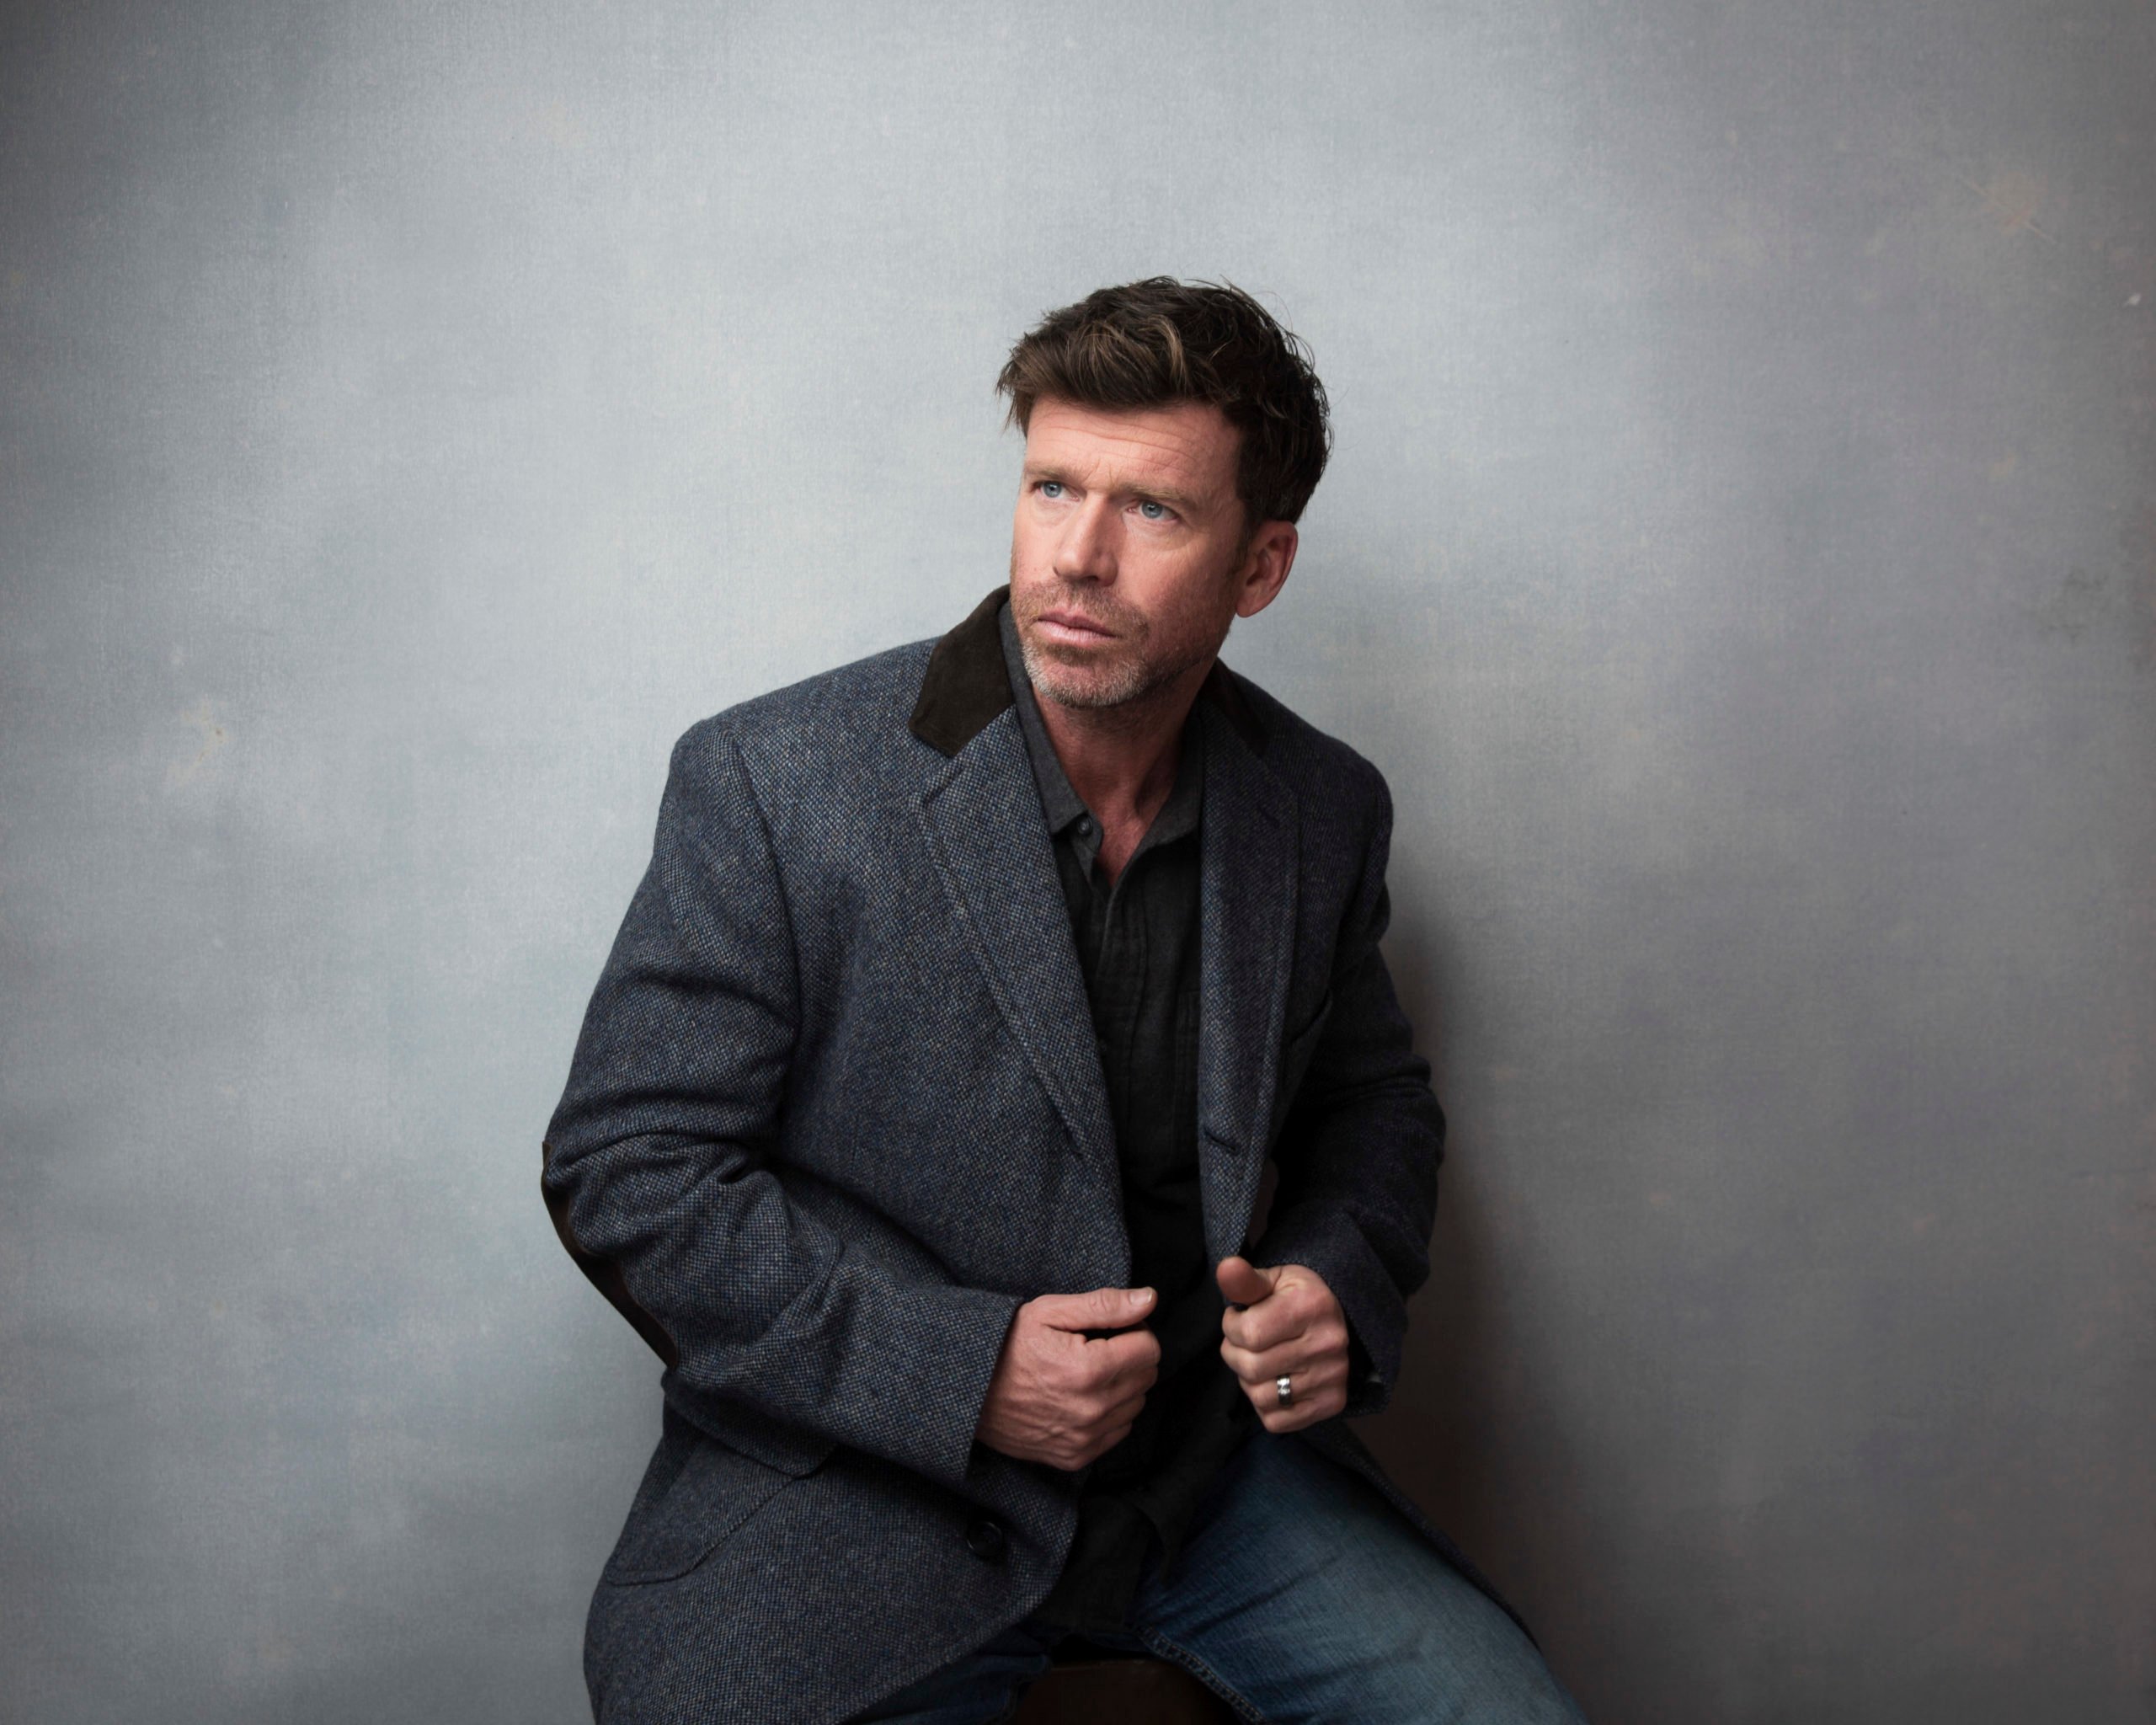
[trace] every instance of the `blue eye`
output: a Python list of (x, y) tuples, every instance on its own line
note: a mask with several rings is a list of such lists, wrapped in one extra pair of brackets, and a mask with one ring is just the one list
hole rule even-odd
[(1063, 486), (1060, 481), (1045, 480), (1039, 483), (1038, 490), (1042, 496), (1051, 499), (1059, 499), (1063, 492)]
[(1139, 508), (1145, 519), (1151, 521), (1162, 521), (1168, 518), (1168, 512), (1165, 506), (1155, 501), (1147, 500), (1140, 503)]

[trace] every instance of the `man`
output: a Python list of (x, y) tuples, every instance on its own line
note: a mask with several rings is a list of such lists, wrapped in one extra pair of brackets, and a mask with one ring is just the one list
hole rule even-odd
[[(1155, 279), (1093, 294), (1022, 339), (999, 381), (1026, 439), (1009, 582), (938, 643), (901, 648), (735, 708), (691, 729), (675, 748), (652, 859), (597, 989), (547, 1143), (543, 1185), (566, 1247), (665, 1360), (664, 1434), (592, 1604), (585, 1661), (596, 1716), (611, 1721), (994, 1720), (1070, 1637), (1176, 1659), (1256, 1717), (1377, 1721), (1576, 1718), (1527, 1637), (1465, 1559), (1393, 1488), (1338, 1417), (1381, 1408), (1399, 1370), (1406, 1297), (1425, 1278), (1443, 1123), (1380, 953), (1390, 805), (1375, 769), (1215, 662), (1232, 620), (1264, 610), (1286, 580), (1329, 443), (1323, 393), (1295, 341), (1240, 291)], [(1270, 1155), (1278, 1190), (1255, 1240), (1256, 1196)]]

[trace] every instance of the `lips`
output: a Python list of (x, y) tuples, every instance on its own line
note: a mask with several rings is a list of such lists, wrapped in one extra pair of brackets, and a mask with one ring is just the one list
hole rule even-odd
[(1105, 639), (1113, 638), (1113, 631), (1081, 613), (1065, 610), (1053, 610), (1041, 613), (1036, 623), (1051, 626), (1058, 633), (1075, 637)]

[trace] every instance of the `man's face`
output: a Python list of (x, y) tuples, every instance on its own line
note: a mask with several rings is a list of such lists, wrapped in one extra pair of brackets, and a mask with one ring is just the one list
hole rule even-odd
[(1041, 696), (1069, 708), (1107, 708), (1134, 702), (1213, 660), (1235, 616), (1253, 614), (1272, 601), (1293, 560), (1296, 530), (1285, 521), (1262, 522), (1245, 539), (1246, 511), (1235, 487), (1241, 434), (1209, 403), (1184, 403), (1161, 409), (1111, 412), (1051, 398), (1036, 403), (1027, 427), (1022, 486), (1014, 515), (1011, 574), (1012, 607), (1029, 676)]

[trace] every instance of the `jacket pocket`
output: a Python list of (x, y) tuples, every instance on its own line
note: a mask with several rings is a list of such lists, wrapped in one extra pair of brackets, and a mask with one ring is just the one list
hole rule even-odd
[[(694, 1568), (788, 1482), (814, 1470), (835, 1446), (827, 1440), (808, 1439), (768, 1428), (760, 1442), (744, 1418), (723, 1443), (693, 1426), (670, 1407), (664, 1412), (664, 1428), (616, 1546), (602, 1573), (602, 1581), (621, 1585), (677, 1578)], [(755, 1443), (763, 1455), (749, 1453), (748, 1444)]]

